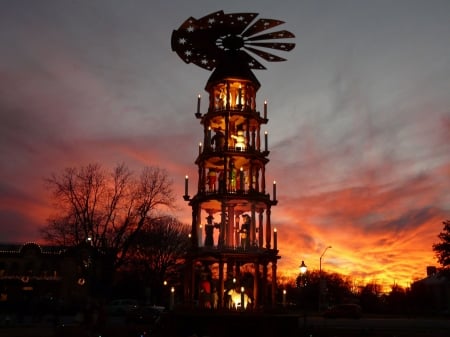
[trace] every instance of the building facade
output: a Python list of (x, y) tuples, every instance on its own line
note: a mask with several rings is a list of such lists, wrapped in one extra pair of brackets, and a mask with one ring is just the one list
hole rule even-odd
[(0, 244), (0, 301), (3, 308), (27, 311), (33, 311), (40, 307), (57, 303), (62, 306), (68, 306), (75, 307), (83, 305), (89, 297), (103, 294), (97, 291), (102, 288), (103, 272), (103, 265), (101, 257), (88, 244), (70, 248), (64, 247), (40, 245), (35, 243), (28, 243), (24, 244)]

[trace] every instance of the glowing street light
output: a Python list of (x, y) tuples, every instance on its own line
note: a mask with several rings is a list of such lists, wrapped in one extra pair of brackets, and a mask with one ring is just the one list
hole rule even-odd
[(303, 260), (302, 261), (300, 267), (299, 265), (299, 270), (300, 272), (298, 277), (297, 278), (297, 287), (300, 288), (304, 287), (306, 284), (305, 279), (305, 275), (307, 271), (307, 267)]
[(301, 281), (297, 283), (297, 286), (300, 287), (300, 295), (301, 305), (303, 308), (304, 312), (303, 317), (304, 317), (303, 322), (304, 328), (306, 325), (306, 308), (304, 298), (304, 289), (302, 289), (306, 286), (305, 275), (307, 271), (307, 267), (303, 260), (302, 261), (300, 267), (299, 265), (300, 272), (299, 281)]
[(302, 262), (299, 268), (300, 268), (300, 272), (302, 276), (306, 273), (307, 269), (307, 267), (302, 259)]

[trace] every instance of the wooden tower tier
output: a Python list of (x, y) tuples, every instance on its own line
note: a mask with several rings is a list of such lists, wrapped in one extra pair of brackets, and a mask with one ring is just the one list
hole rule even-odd
[[(209, 94), (209, 106), (206, 115), (196, 114), (203, 127), (203, 145), (199, 146), (199, 154), (195, 162), (198, 167), (198, 186), (196, 195), (188, 200), (192, 210), (192, 250), (188, 255), (192, 272), (197, 264), (202, 268), (211, 268), (218, 271), (216, 276), (207, 276), (207, 279), (216, 279), (214, 287), (218, 290), (217, 303), (201, 303), (205, 306), (230, 307), (234, 306), (227, 294), (236, 286), (240, 292), (240, 286), (243, 282), (241, 274), (243, 269), (250, 270), (253, 278), (248, 290), (252, 306), (269, 303), (267, 298), (269, 291), (258, 291), (267, 288), (268, 269), (270, 264), (273, 284), (270, 293), (275, 294), (276, 278), (276, 262), (279, 257), (278, 251), (272, 242), (271, 216), (271, 207), (278, 202), (266, 192), (266, 166), (269, 161), (268, 156), (267, 133), (261, 142), (261, 125), (268, 123), (266, 106), (262, 117), (256, 109), (256, 93), (260, 83), (254, 83), (252, 78), (235, 73), (231, 76), (208, 82), (206, 90)], [(195, 300), (196, 278), (192, 276), (187, 279), (185, 286), (189, 291), (185, 294), (188, 300)]]

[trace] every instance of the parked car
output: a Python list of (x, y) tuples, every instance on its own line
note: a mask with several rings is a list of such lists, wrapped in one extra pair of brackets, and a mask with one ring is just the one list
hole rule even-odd
[(113, 315), (123, 315), (129, 312), (138, 308), (139, 302), (135, 299), (115, 299), (110, 302), (107, 306), (107, 310), (108, 314)]
[(165, 308), (158, 306), (141, 306), (133, 309), (126, 313), (126, 323), (149, 325), (154, 325), (158, 323), (160, 319), (161, 314), (164, 312)]
[(352, 318), (357, 319), (361, 318), (362, 314), (362, 307), (356, 304), (339, 304), (341, 305), (336, 305), (331, 307), (324, 312), (323, 315), (324, 318)]

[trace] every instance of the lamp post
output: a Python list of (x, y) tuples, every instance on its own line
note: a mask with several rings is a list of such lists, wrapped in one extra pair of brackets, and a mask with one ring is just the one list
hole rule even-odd
[(299, 265), (300, 275), (300, 288), (301, 286), (300, 292), (302, 303), (303, 311), (304, 309), (303, 316), (303, 329), (307, 328), (306, 327), (306, 307), (304, 302), (304, 298), (303, 294), (304, 290), (303, 289), (306, 284), (305, 279), (305, 275), (307, 271), (307, 267), (303, 260), (302, 261), (302, 262), (300, 266)]
[(327, 246), (329, 247), (326, 247), (320, 257), (319, 266), (319, 303), (318, 307), (320, 313), (321, 310), (322, 304), (322, 291), (324, 287), (324, 285), (322, 281), (322, 259), (328, 249), (332, 248), (332, 246)]
[(321, 277), (322, 265), (322, 258), (328, 249), (332, 248), (332, 246), (328, 246), (328, 248), (327, 246), (321, 255), (320, 258), (320, 266), (319, 273)]

